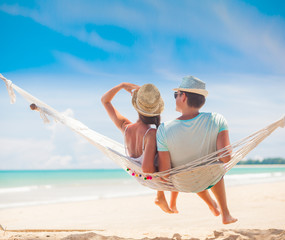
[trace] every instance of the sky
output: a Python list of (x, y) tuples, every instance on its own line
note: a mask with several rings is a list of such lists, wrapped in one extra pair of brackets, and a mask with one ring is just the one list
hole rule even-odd
[[(206, 104), (201, 111), (208, 112), (217, 112), (225, 116), (228, 121), (231, 143), (241, 139), (279, 119), (285, 114), (285, 3), (281, 0), (230, 0), (198, 0), (145, 0), (139, 1), (123, 0), (110, 1), (87, 0), (29, 0), (0, 0), (0, 73), (17, 85), (58, 110), (76, 118), (92, 129), (117, 141), (123, 143), (123, 138), (120, 132), (109, 119), (100, 102), (101, 96), (112, 87), (122, 82), (129, 82), (137, 84), (153, 83), (158, 87), (165, 102), (165, 109), (162, 115), (162, 121), (168, 121), (180, 116), (175, 110), (175, 103), (172, 89), (178, 86), (184, 76), (193, 75), (205, 82), (209, 94)], [(89, 143), (63, 125), (52, 122), (45, 126), (37, 112), (30, 111), (29, 104), (18, 94), (16, 104), (11, 105), (4, 82), (0, 83), (0, 170), (15, 169), (74, 169), (117, 168), (115, 164)], [(285, 129), (279, 129), (270, 136), (248, 155), (248, 158), (261, 159), (269, 157), (285, 157), (284, 141), (285, 137)], [(121, 113), (132, 121), (137, 121), (137, 114), (132, 107), (130, 94), (121, 90), (112, 102)]]

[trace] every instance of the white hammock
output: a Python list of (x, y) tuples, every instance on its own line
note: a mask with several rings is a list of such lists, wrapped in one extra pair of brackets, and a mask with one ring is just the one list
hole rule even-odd
[[(15, 103), (16, 97), (13, 88), (29, 102), (36, 104), (41, 116), (45, 123), (49, 121), (46, 115), (48, 115), (56, 121), (60, 122), (82, 136), (113, 160), (135, 178), (141, 184), (156, 190), (190, 192), (199, 192), (216, 183), (233, 167), (261, 142), (279, 127), (285, 127), (285, 117), (256, 132), (249, 136), (231, 145), (184, 165), (162, 172), (156, 172), (152, 174), (147, 174), (143, 173), (141, 167), (138, 163), (133, 161), (125, 155), (125, 151), (123, 145), (111, 139), (92, 130), (77, 120), (67, 116), (57, 111), (17, 86), (0, 74), (0, 78), (5, 82), (10, 98), (11, 103)], [(220, 157), (228, 156), (230, 151), (232, 151), (231, 157), (231, 161), (227, 163), (223, 163), (219, 161)]]

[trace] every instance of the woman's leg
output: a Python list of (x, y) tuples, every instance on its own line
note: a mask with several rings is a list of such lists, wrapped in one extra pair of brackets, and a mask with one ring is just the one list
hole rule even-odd
[(218, 183), (211, 188), (212, 191), (216, 198), (221, 209), (222, 220), (224, 224), (228, 224), (236, 222), (237, 220), (236, 218), (232, 217), (230, 213), (227, 205), (226, 194), (225, 190), (224, 179), (222, 178)]
[(164, 194), (164, 191), (157, 191), (157, 196), (155, 200), (155, 204), (161, 208), (164, 212), (169, 213), (173, 213), (173, 212), (169, 207)]

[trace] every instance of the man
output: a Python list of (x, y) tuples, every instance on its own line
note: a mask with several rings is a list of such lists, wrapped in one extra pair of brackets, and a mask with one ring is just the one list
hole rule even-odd
[[(164, 171), (174, 167), (180, 166), (223, 148), (230, 144), (227, 122), (222, 115), (215, 113), (208, 113), (200, 112), (201, 107), (204, 105), (206, 96), (209, 94), (205, 88), (205, 83), (193, 76), (183, 77), (181, 85), (176, 89), (174, 94), (176, 101), (176, 111), (182, 113), (180, 117), (174, 120), (161, 124), (158, 129), (157, 134), (157, 145), (159, 156), (159, 170)], [(206, 203), (215, 216), (222, 215), (222, 223), (227, 224), (232, 223), (238, 220), (231, 216), (227, 205), (224, 181), (223, 177), (220, 181), (213, 186), (209, 186), (214, 194), (217, 201), (220, 207), (221, 213), (219, 210), (216, 203), (211, 197), (206, 189), (198, 194)], [(176, 205), (177, 192), (172, 192), (170, 204), (170, 208), (174, 213), (178, 213)], [(162, 191), (162, 195), (157, 197), (156, 204), (164, 210), (168, 205)], [(223, 162), (227, 163), (231, 159), (230, 155), (219, 159)]]

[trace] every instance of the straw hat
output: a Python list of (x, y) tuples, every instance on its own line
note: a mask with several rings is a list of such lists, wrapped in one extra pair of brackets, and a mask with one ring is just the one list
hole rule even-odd
[(181, 91), (194, 93), (202, 95), (207, 98), (208, 92), (205, 88), (205, 83), (199, 79), (193, 76), (187, 76), (183, 78), (182, 82), (178, 88), (172, 89), (175, 91)]
[(133, 92), (132, 103), (137, 112), (143, 115), (144, 116), (151, 117), (160, 115), (164, 108), (164, 103), (162, 98), (161, 98), (159, 90), (152, 84), (146, 84), (142, 86), (141, 86), (139, 90)]

